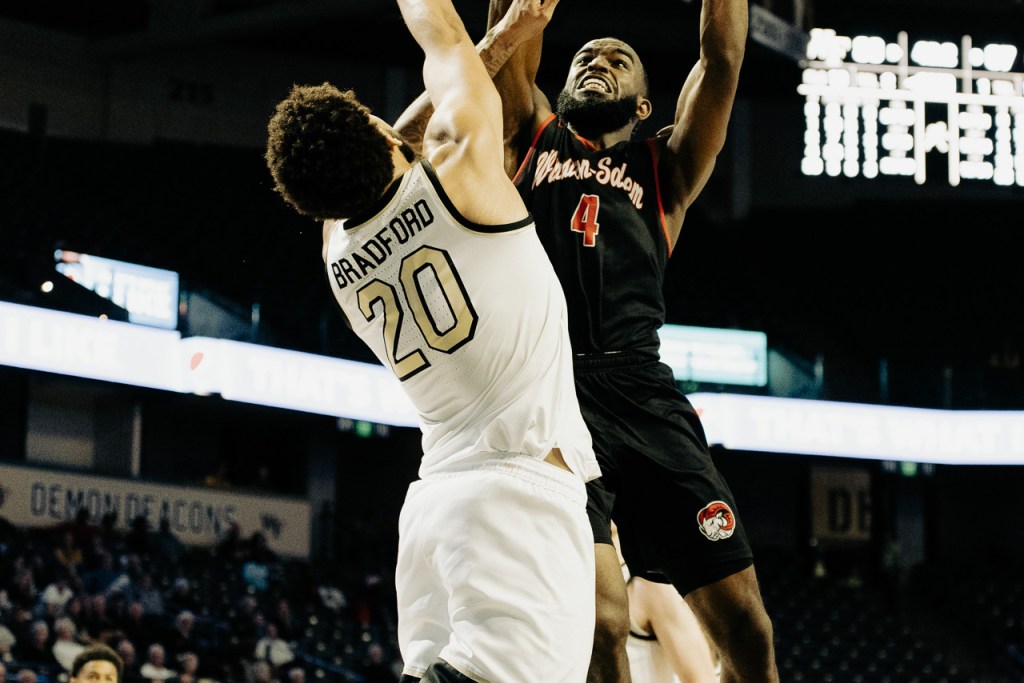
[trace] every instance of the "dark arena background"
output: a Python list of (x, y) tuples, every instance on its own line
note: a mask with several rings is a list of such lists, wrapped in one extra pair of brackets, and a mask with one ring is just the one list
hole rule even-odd
[[(348, 85), (390, 121), (422, 90), (421, 58), (393, 3), (382, 0), (18, 0), (0, 3), (0, 658), (8, 681), (52, 683), (68, 677), (49, 649), (70, 618), (75, 639), (132, 645), (137, 665), (162, 654), (167, 668), (182, 671), (185, 651), (199, 657), (194, 677), (225, 683), (398, 680), (392, 581), (399, 506), (419, 463), (419, 434), (399, 391), (341, 320), (325, 281), (318, 224), (295, 217), (273, 192), (262, 156), (267, 119), (293, 82)], [(757, 0), (751, 4), (751, 33), (726, 149), (684, 229), (665, 284), (679, 386), (703, 411), (716, 462), (727, 476), (749, 527), (783, 680), (788, 682), (995, 683), (1024, 681), (1024, 61), (1024, 4), (1007, 0)], [(547, 33), (540, 82), (552, 99), (579, 43), (614, 34), (636, 47), (650, 75), (655, 110), (651, 132), (669, 121), (678, 89), (697, 56), (699, 1), (562, 0)], [(487, 2), (456, 1), (471, 35), (483, 35)], [(755, 346), (693, 341), (702, 332), (752, 332)]]

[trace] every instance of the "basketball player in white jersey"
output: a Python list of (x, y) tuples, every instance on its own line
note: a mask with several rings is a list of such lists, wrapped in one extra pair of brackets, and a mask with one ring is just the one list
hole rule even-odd
[(632, 683), (718, 683), (720, 671), (718, 658), (695, 615), (672, 584), (650, 581), (639, 576), (631, 576), (620, 550), (617, 526), (613, 523), (611, 527), (612, 539), (627, 587), (630, 632), (625, 646)]
[[(585, 483), (600, 474), (575, 395), (564, 295), (523, 203), (503, 168), (501, 101), (450, 0), (398, 0), (406, 24), (425, 53), (423, 79), (435, 112), (424, 134), (421, 158), (387, 125), (356, 100), (354, 93), (328, 85), (294, 87), (271, 119), (266, 157), (279, 194), (300, 213), (322, 221), (327, 279), (347, 322), (400, 381), (420, 415), (423, 453), (418, 480), (410, 486), (401, 513), (398, 563), (396, 574), (399, 643), (404, 662), (403, 680), (583, 683), (590, 661), (595, 616), (593, 537), (586, 511)], [(555, 0), (530, 0), (502, 34), (522, 41), (540, 30), (550, 17)]]

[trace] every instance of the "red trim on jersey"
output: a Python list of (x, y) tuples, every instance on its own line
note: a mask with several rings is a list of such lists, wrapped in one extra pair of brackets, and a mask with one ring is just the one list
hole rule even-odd
[(557, 117), (553, 111), (540, 125), (537, 130), (529, 148), (516, 174), (513, 179), (514, 185), (518, 183), (526, 167), (530, 161), (535, 151), (539, 138), (549, 124)]
[(659, 218), (663, 232), (665, 236), (669, 257), (671, 257), (673, 251), (673, 247), (667, 226), (660, 187), (659, 164), (659, 151), (657, 147), (655, 138), (648, 138), (647, 142), (652, 154), (655, 185)]
[(598, 151), (598, 147), (592, 142), (582, 137), (570, 129), (569, 131), (579, 142), (592, 151)]

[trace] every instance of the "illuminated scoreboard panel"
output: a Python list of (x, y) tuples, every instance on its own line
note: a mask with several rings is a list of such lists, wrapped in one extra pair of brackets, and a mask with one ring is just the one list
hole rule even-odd
[(812, 30), (799, 91), (805, 98), (803, 174), (873, 178), (881, 176), (911, 176), (918, 185), (929, 181), (926, 159), (935, 154), (943, 157), (948, 183), (956, 187), (964, 180), (1006, 186), (1024, 186), (1024, 74), (1010, 71), (1017, 58), (1017, 48), (1007, 45), (972, 46), (970, 37), (965, 36), (960, 44), (923, 41), (910, 44), (904, 32), (894, 44), (873, 36), (846, 37), (826, 29)]

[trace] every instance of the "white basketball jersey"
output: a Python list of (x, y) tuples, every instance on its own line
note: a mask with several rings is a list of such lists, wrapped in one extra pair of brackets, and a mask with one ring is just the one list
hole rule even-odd
[(600, 475), (575, 394), (564, 294), (530, 218), (499, 226), (479, 226), (464, 220), (447, 196), (428, 162), (420, 161), (368, 213), (335, 225), (328, 239), (326, 269), (332, 291), (353, 330), (398, 377), (420, 416), (423, 449), (420, 476), (472, 468), (474, 463), (494, 459), (496, 451), (544, 458), (554, 446), (560, 448), (568, 465), (585, 481)]
[(631, 623), (631, 629), (627, 642), (627, 654), (631, 676), (633, 683), (679, 683), (679, 679), (673, 671), (658, 640), (641, 629), (637, 629), (636, 625)]
[[(659, 642), (656, 637), (637, 624), (631, 616), (629, 636), (627, 640), (626, 649), (632, 683), (680, 683), (678, 678), (672, 669)], [(624, 580), (628, 583), (630, 579), (630, 573), (626, 564), (622, 562), (621, 566)]]

